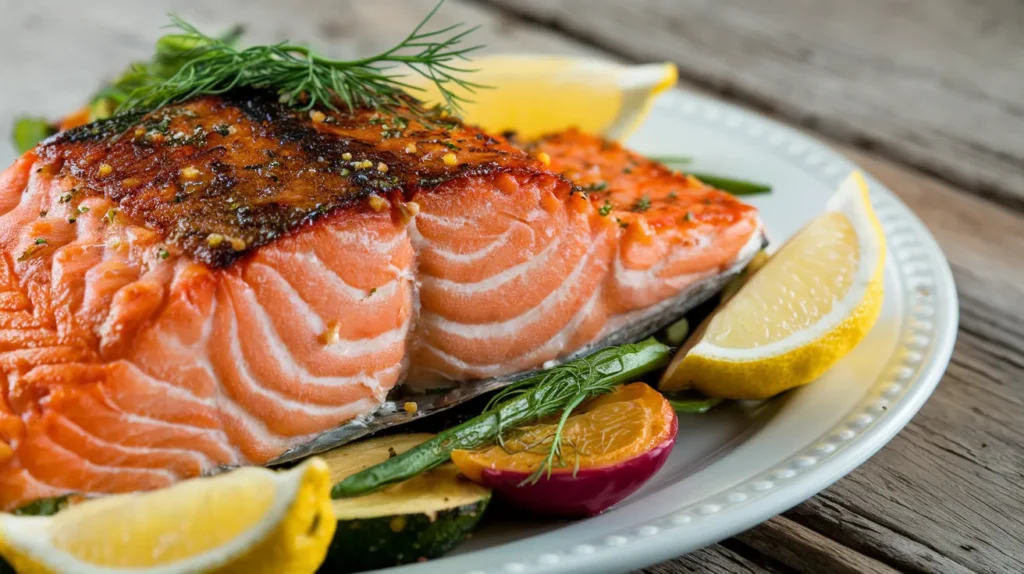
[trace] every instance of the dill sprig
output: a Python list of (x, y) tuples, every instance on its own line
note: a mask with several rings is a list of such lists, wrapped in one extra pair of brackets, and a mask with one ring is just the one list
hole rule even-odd
[(427, 118), (427, 111), (413, 105), (408, 93), (423, 90), (405, 80), (404, 72), (410, 70), (434, 83), (444, 100), (442, 109), (458, 114), (462, 102), (468, 101), (452, 88), (471, 93), (485, 86), (463, 79), (461, 75), (475, 71), (464, 66), (469, 54), (482, 46), (462, 46), (465, 37), (476, 29), (457, 24), (432, 31), (424, 31), (425, 26), (443, 4), (441, 0), (407, 37), (391, 48), (373, 56), (352, 60), (336, 60), (321, 56), (308, 47), (284, 41), (277, 44), (237, 48), (224, 39), (208, 36), (186, 21), (171, 15), (172, 26), (181, 32), (160, 39), (166, 44), (175, 44), (186, 48), (180, 66), (173, 75), (161, 81), (139, 86), (128, 95), (117, 111), (147, 111), (199, 95), (220, 94), (243, 87), (271, 90), (279, 95), (282, 102), (303, 110), (319, 107), (336, 110), (342, 105), (350, 110), (367, 107), (389, 112), (401, 107), (412, 107), (414, 114)]
[(670, 349), (652, 338), (639, 343), (607, 348), (592, 355), (543, 372), (512, 385), (495, 396), (480, 415), (455, 427), (445, 430), (433, 438), (395, 457), (348, 477), (333, 487), (331, 495), (335, 498), (358, 496), (419, 474), (449, 460), (452, 451), (458, 449), (474, 449), (503, 442), (505, 432), (562, 412), (552, 440), (549, 453), (541, 467), (527, 481), (538, 479), (551, 471), (556, 462), (563, 458), (562, 433), (570, 413), (587, 399), (610, 391), (619, 385), (665, 365), (670, 357)]
[(587, 357), (552, 369), (542, 374), (539, 380), (532, 378), (518, 382), (496, 394), (484, 409), (484, 414), (495, 413), (499, 416), (496, 442), (505, 449), (505, 429), (515, 426), (515, 421), (504, 421), (501, 417), (501, 408), (503, 404), (518, 400), (525, 400), (536, 419), (544, 418), (562, 411), (548, 445), (548, 451), (542, 463), (522, 484), (533, 484), (545, 476), (549, 476), (558, 462), (558, 466), (564, 466), (563, 437), (564, 429), (572, 412), (588, 399), (610, 392), (622, 382), (616, 377), (605, 377), (598, 367), (617, 360), (622, 350), (614, 347), (605, 349)]

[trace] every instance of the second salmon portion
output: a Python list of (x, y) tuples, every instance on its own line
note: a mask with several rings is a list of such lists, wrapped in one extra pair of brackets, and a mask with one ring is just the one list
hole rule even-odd
[(441, 116), (427, 126), (410, 116), (293, 111), (258, 93), (195, 99), (139, 117), (121, 117), (62, 133), (24, 155), (0, 175), (0, 502), (5, 511), (32, 499), (72, 492), (91, 494), (156, 488), (224, 466), (264, 463), (340, 424), (376, 410), (394, 385), (447, 386), (533, 369), (573, 353), (749, 256), (760, 246), (760, 223), (753, 207), (597, 138), (571, 132), (548, 137), (526, 149)]

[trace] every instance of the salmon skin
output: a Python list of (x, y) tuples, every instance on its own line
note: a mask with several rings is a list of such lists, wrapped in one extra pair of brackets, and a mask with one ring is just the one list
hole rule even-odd
[(441, 116), (426, 124), (405, 113), (295, 111), (258, 92), (242, 92), (169, 106), (147, 115), (117, 117), (56, 135), (22, 157), (0, 175), (0, 506), (9, 510), (33, 499), (75, 492), (87, 495), (151, 489), (226, 467), (293, 459), (412, 418), (387, 398), (441, 386), (455, 390), (419, 397), (420, 417), (600, 346), (640, 338), (711, 294), (762, 245), (761, 225), (755, 210), (736, 199), (609, 143), (571, 131), (523, 147)]

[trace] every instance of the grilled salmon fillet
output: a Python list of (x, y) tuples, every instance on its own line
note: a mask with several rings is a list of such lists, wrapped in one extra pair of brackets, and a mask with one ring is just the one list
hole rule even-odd
[(503, 139), (440, 117), (426, 125), (409, 116), (291, 110), (257, 91), (191, 100), (140, 116), (120, 116), (59, 134), (27, 153), (0, 175), (0, 506), (9, 510), (33, 499), (71, 492), (89, 494), (153, 489), (224, 466), (266, 463), (289, 448), (377, 408), (397, 383), (437, 385), (515, 373), (577, 351), (641, 311), (732, 265), (743, 252), (761, 243), (757, 212), (729, 195), (667, 170), (613, 144), (574, 132), (551, 136), (525, 150)]

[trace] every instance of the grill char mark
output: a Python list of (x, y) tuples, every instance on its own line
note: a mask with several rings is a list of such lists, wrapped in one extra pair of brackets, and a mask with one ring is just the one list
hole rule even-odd
[[(446, 118), (438, 127), (425, 126), (403, 112), (397, 116), (405, 129), (398, 129), (395, 118), (372, 111), (329, 112), (313, 121), (309, 112), (296, 111), (279, 103), (274, 96), (258, 92), (241, 92), (222, 96), (208, 96), (165, 107), (149, 114), (119, 116), (59, 134), (43, 143), (37, 153), (60, 169), (58, 176), (71, 178), (78, 200), (90, 194), (102, 194), (114, 201), (125, 214), (146, 224), (195, 259), (214, 267), (227, 267), (239, 257), (329, 213), (355, 205), (374, 193), (400, 201), (456, 178), (500, 171), (529, 172), (542, 169), (537, 161), (508, 142)], [(454, 166), (444, 161), (447, 153), (457, 156)], [(356, 168), (358, 162), (369, 162), (370, 167)], [(219, 243), (210, 237), (224, 236)]]

